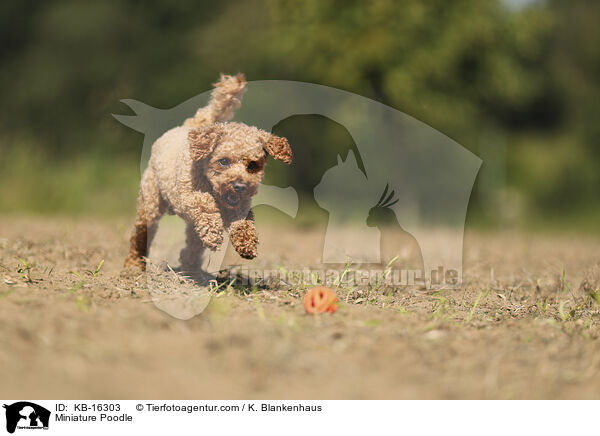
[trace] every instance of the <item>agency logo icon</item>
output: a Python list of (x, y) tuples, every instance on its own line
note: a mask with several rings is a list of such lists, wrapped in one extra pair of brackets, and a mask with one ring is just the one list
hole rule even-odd
[(51, 411), (35, 403), (25, 401), (21, 401), (8, 405), (4, 405), (6, 417), (6, 429), (8, 433), (14, 433), (16, 429), (23, 430), (41, 429), (48, 430)]

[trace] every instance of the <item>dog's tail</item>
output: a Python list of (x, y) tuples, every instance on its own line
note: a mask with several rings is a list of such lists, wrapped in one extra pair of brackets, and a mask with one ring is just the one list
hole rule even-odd
[(216, 122), (221, 122), (230, 120), (233, 116), (235, 111), (241, 107), (241, 99), (246, 90), (246, 80), (243, 74), (239, 73), (234, 76), (221, 74), (219, 82), (213, 84), (214, 88), (208, 105), (199, 109), (193, 117), (187, 119), (184, 123), (185, 126), (194, 127), (200, 127), (212, 124)]

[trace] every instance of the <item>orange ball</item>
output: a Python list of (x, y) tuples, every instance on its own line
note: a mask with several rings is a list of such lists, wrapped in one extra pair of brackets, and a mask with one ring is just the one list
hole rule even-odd
[(334, 313), (337, 309), (337, 304), (338, 300), (334, 291), (327, 287), (321, 286), (319, 287), (315, 287), (308, 290), (305, 295), (303, 301), (305, 308), (308, 313), (326, 313), (324, 312)]

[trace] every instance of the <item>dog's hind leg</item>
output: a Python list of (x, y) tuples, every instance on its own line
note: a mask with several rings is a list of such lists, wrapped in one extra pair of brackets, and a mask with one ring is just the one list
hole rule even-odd
[(180, 259), (181, 269), (184, 274), (192, 276), (196, 274), (200, 269), (200, 262), (202, 254), (204, 250), (204, 244), (198, 235), (194, 225), (190, 224), (187, 224), (186, 229), (186, 244), (180, 253)]
[(161, 198), (154, 174), (149, 166), (143, 173), (140, 190), (137, 201), (137, 208), (135, 226), (130, 241), (130, 247), (129, 254), (125, 261), (125, 266), (136, 266), (145, 269), (145, 259), (148, 255), (149, 249), (157, 229), (159, 220), (166, 210), (166, 204)]

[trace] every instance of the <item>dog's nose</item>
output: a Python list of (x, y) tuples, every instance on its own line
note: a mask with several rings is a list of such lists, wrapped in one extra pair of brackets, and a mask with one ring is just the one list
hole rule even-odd
[(244, 183), (239, 182), (235, 182), (233, 185), (234, 190), (238, 193), (241, 193), (245, 191), (247, 187), (248, 186)]

